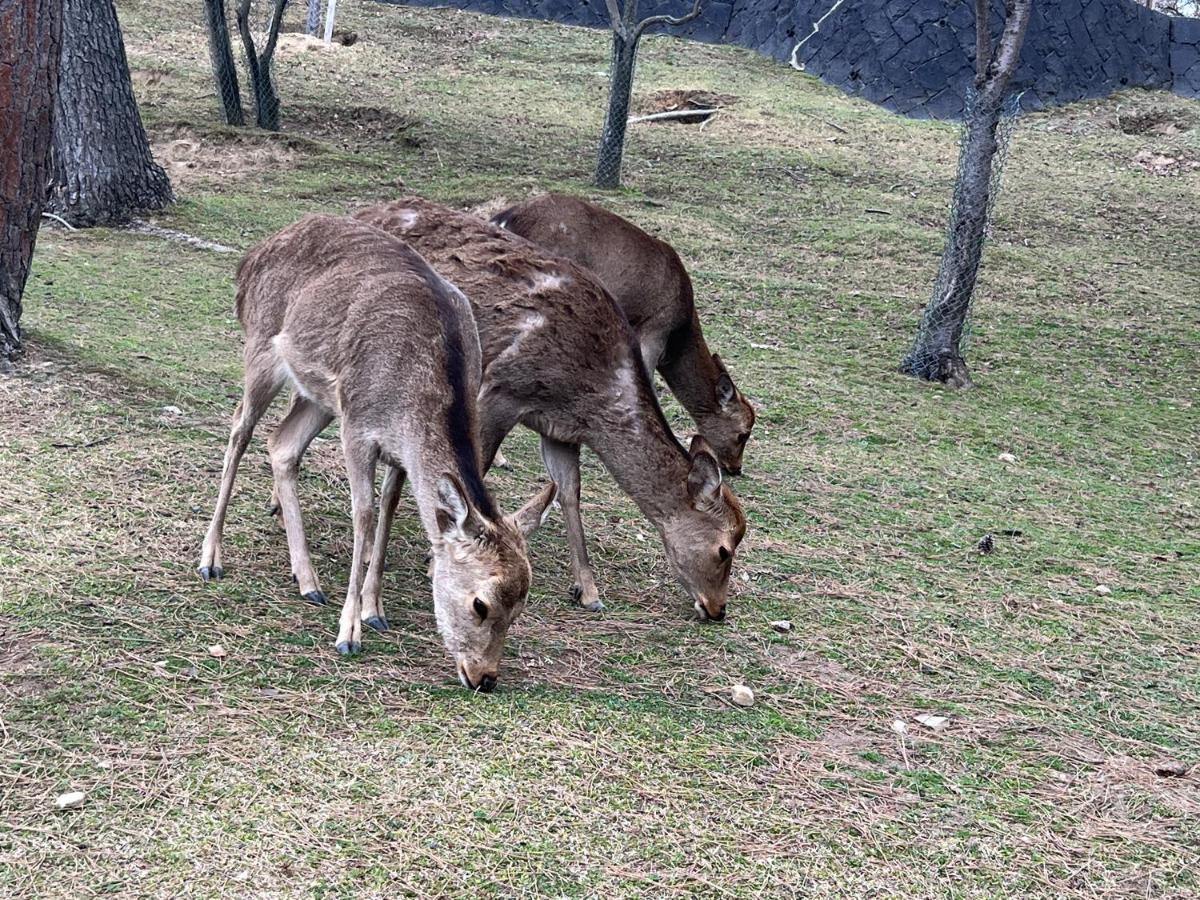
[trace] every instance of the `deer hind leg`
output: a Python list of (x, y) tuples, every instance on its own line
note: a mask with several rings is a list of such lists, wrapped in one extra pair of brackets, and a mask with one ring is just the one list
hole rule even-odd
[(580, 511), (580, 496), (579, 445), (560, 442), (543, 436), (541, 442), (541, 450), (545, 467), (550, 477), (558, 486), (558, 498), (562, 507), (567, 534), (575, 583), (572, 588), (572, 596), (587, 610), (598, 611), (604, 608), (599, 596), (587, 551)]
[(311, 442), (332, 420), (332, 415), (313, 402), (296, 394), (286, 416), (268, 440), (268, 445), (273, 473), (275, 501), (279, 508), (287, 538), (292, 573), (305, 600), (316, 605), (323, 605), (327, 602), (312, 565), (303, 524), (297, 489), (299, 462)]
[(352, 560), (346, 598), (341, 615), (335, 647), (342, 656), (357, 654), (361, 648), (362, 604), (362, 591), (364, 568), (374, 523), (374, 479), (377, 455), (377, 449), (373, 444), (356, 434), (354, 428), (348, 428), (343, 420), (342, 442), (350, 490), (354, 538)]
[(647, 375), (652, 385), (656, 385), (654, 376), (665, 351), (666, 336), (658, 334), (648, 334), (642, 336), (640, 340), (640, 352)]
[[(277, 491), (273, 484), (271, 497), (268, 506), (268, 515), (274, 517), (279, 515), (281, 527), (282, 525), (282, 511), (278, 499)], [(302, 396), (297, 390), (293, 390), (289, 399), (289, 404), (287, 412), (285, 416), (291, 413), (293, 407), (303, 400)]]
[(247, 352), (243, 396), (236, 409), (223, 463), (220, 488), (212, 519), (204, 540), (198, 570), (204, 580), (223, 578), (224, 573), (221, 562), (221, 546), (224, 524), (238, 467), (257, 424), (282, 385), (283, 379), (269, 354)]
[(363, 624), (380, 632), (387, 631), (389, 626), (384, 613), (382, 601), (382, 577), (388, 540), (405, 476), (404, 469), (390, 464), (385, 470), (379, 501), (379, 518), (376, 524), (374, 542), (362, 591), (362, 604), (361, 617)]

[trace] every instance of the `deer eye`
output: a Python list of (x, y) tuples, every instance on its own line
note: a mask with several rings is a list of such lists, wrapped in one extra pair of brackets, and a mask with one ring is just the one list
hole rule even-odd
[(727, 562), (731, 557), (731, 553), (725, 546), (719, 547), (718, 554), (721, 562)]
[(487, 604), (483, 602), (480, 598), (476, 597), (473, 602), (473, 607), (475, 612), (480, 618), (481, 622), (487, 619), (489, 612), (489, 608)]

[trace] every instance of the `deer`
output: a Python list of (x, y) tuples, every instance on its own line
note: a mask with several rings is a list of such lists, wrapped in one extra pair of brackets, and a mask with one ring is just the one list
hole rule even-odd
[(594, 273), (616, 301), (635, 332), (646, 369), (652, 376), (656, 369), (715, 450), (723, 469), (731, 475), (741, 474), (745, 449), (755, 421), (755, 409), (736, 386), (722, 359), (706, 345), (690, 278), (677, 252), (669, 244), (650, 235), (626, 219), (578, 197), (552, 193), (532, 198), (496, 214), (490, 221), (558, 255), (569, 259)]
[[(587, 445), (660, 533), (669, 565), (701, 620), (722, 620), (726, 616), (728, 585), (735, 554), (747, 528), (745, 513), (723, 477), (717, 457), (703, 436), (696, 436), (686, 450), (676, 438), (659, 405), (628, 322), (601, 283), (586, 270), (484, 220), (415, 196), (359, 210), (352, 216), (403, 240), (464, 292), (473, 308), (481, 344), (483, 376), (478, 400), (481, 466), (487, 472), (504, 437), (519, 423), (540, 434), (542, 461), (558, 491), (568, 538), (575, 599), (587, 610), (603, 609), (587, 550), (580, 510), (580, 447)], [(380, 566), (397, 495), (385, 476), (372, 567)]]
[(309, 558), (297, 492), (298, 461), (314, 437), (337, 417), (350, 494), (354, 540), (348, 587), (334, 647), (344, 656), (360, 652), (363, 624), (385, 631), (378, 570), (364, 577), (373, 526), (376, 464), (387, 465), (388, 490), (396, 494), (407, 477), (432, 551), (432, 591), (438, 628), (464, 687), (489, 693), (496, 685), (505, 634), (524, 607), (532, 576), (525, 538), (542, 520), (557, 490), (551, 482), (513, 516), (503, 516), (484, 485), (480, 460), (477, 401), (481, 377), (481, 350), (471, 308), (464, 296), (403, 242), (361, 221), (342, 216), (309, 215), (258, 244), (247, 253), (237, 271), (236, 311), (245, 336), (243, 395), (233, 417), (215, 510), (202, 547), (199, 572), (204, 581), (223, 578), (221, 540), (237, 469), (258, 421), (285, 384), (293, 388), (292, 406), (268, 440), (275, 494), (285, 527), (293, 571), (305, 600), (322, 606), (325, 602)]

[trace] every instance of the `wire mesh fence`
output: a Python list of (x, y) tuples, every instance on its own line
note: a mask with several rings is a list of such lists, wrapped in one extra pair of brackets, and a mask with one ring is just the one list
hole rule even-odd
[(925, 310), (915, 339), (903, 366), (906, 372), (935, 380), (946, 380), (939, 371), (948, 357), (961, 358), (969, 339), (976, 276), (985, 245), (991, 231), (993, 210), (1001, 189), (1002, 176), (1020, 108), (1020, 93), (1005, 102), (995, 123), (995, 149), (989, 166), (979, 164), (978, 149), (986, 143), (986, 136), (975, 131), (994, 127), (990, 117), (978, 115), (976, 94), (972, 90), (968, 95), (962, 121), (956, 183), (949, 215), (944, 249), (931, 299)]
[(610, 92), (607, 111), (598, 151), (595, 183), (602, 187), (616, 187), (620, 182), (620, 176), (628, 127), (632, 90), (636, 66), (636, 48), (623, 48), (619, 41), (614, 41), (610, 79)]

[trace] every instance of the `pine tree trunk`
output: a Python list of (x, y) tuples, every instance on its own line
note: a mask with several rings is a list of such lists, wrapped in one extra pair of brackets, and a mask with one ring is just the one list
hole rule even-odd
[(596, 185), (603, 188), (615, 188), (620, 186), (623, 156), (632, 91), (634, 69), (638, 39), (628, 40), (614, 32), (611, 75), (608, 107), (598, 153), (597, 166), (594, 180)]
[(27, 0), (15, 3), (0, 1), (0, 372), (9, 370), (9, 361), (21, 352), (21, 302), (42, 214), (49, 162), (55, 97), (57, 91), (62, 22), (62, 0)]
[(174, 200), (166, 173), (153, 160), (135, 99), (113, 0), (64, 0), (63, 41), (58, 95), (55, 110), (49, 209), (77, 226), (126, 224), (137, 212), (161, 209)]
[(245, 124), (236, 69), (233, 57), (224, 0), (205, 0), (206, 17), (209, 37), (209, 49), (217, 91), (220, 98), (226, 125), (241, 126)]

